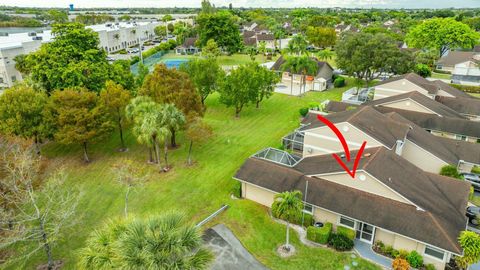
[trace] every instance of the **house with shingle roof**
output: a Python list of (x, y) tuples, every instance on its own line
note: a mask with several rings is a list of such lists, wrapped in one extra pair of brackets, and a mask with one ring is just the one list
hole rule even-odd
[(472, 51), (449, 51), (447, 55), (442, 56), (436, 63), (436, 69), (445, 71), (452, 72), (454, 71), (455, 65), (465, 62), (473, 58), (477, 53)]
[(480, 121), (480, 99), (474, 98), (464, 98), (460, 97), (454, 98), (441, 96), (437, 96), (436, 101), (442, 104), (463, 115), (469, 119), (475, 121)]
[[(330, 153), (293, 159), (294, 163), (286, 163), (280, 152), (268, 154), (273, 149), (265, 149), (248, 158), (233, 177), (242, 185), (242, 197), (269, 207), (273, 204), (275, 194), (286, 191), (299, 190), (304, 193), (305, 212), (312, 214), (315, 220), (323, 223), (330, 222), (336, 227), (345, 227), (356, 231), (357, 240), (371, 245), (377, 240), (396, 249), (415, 250), (423, 256), (425, 264), (434, 264), (437, 269), (443, 269), (453, 255), (462, 255), (462, 250), (457, 240), (461, 232), (466, 229), (467, 220), (465, 214), (470, 186), (465, 182), (423, 171), (399, 155), (396, 150), (390, 150), (382, 146), (369, 146), (363, 153), (354, 178), (350, 177), (338, 164)], [(358, 152), (352, 151), (352, 157), (356, 156)]]
[(197, 43), (198, 38), (194, 37), (192, 38), (185, 38), (185, 40), (182, 45), (176, 47), (175, 50), (176, 54), (195, 54), (200, 52), (201, 50), (202, 49), (198, 47), (196, 43)]

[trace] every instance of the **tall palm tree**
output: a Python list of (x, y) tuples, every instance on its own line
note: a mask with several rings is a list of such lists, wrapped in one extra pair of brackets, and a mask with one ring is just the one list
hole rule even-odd
[(291, 40), (290, 39), (289, 46), (291, 42), (292, 43), (293, 51), (297, 56), (299, 56), (303, 54), (307, 54), (308, 53), (307, 49), (308, 45), (308, 43), (304, 36), (300, 34), (296, 34)]
[[(159, 142), (162, 142), (166, 144), (170, 132), (168, 128), (164, 123), (163, 116), (163, 109), (160, 105), (156, 104), (157, 106), (151, 108), (151, 110), (144, 114), (142, 118), (134, 124), (134, 134), (142, 138), (149, 136), (154, 146), (155, 151), (156, 159), (161, 171), (165, 169), (161, 167), (160, 159), (159, 146)], [(165, 152), (165, 168), (168, 168), (168, 163)]]
[(286, 241), (285, 248), (288, 252), (290, 249), (289, 236), (289, 232), (290, 224), (289, 220), (295, 217), (303, 209), (302, 194), (300, 191), (297, 190), (292, 192), (286, 191), (275, 195), (274, 200), (274, 204), (277, 204), (276, 210), (277, 212), (277, 216), (282, 219), (286, 220), (287, 224), (286, 235)]
[(109, 223), (99, 230), (93, 232), (87, 241), (86, 246), (80, 252), (79, 269), (85, 269), (193, 269), (200, 270), (207, 269), (214, 257), (209, 250), (202, 246), (201, 232), (196, 226), (187, 223), (184, 215), (176, 212), (171, 212), (160, 216), (155, 216), (145, 219), (134, 219)]
[(294, 74), (296, 74), (299, 72), (298, 63), (298, 57), (290, 56), (291, 57), (286, 57), (285, 61), (282, 65), (281, 68), (284, 72), (287, 71), (290, 73), (291, 79), (291, 95), (293, 95), (293, 86)]
[(179, 110), (178, 110), (174, 104), (165, 104), (162, 109), (164, 125), (169, 129), (171, 136), (171, 141), (170, 143), (172, 147), (176, 147), (176, 131), (180, 130), (185, 124), (186, 120), (184, 114)]
[(322, 50), (317, 53), (318, 57), (322, 60), (329, 60), (333, 58), (334, 54), (334, 52), (333, 52), (329, 49), (325, 49), (323, 50)]
[(302, 76), (302, 80), (304, 92), (305, 95), (306, 89), (306, 77), (307, 75), (312, 76), (316, 75), (316, 74), (318, 70), (318, 65), (316, 61), (309, 57), (305, 55), (298, 58), (297, 67), (299, 72)]

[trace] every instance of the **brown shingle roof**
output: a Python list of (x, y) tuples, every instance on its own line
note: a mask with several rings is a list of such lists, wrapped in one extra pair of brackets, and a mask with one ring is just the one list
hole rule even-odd
[[(347, 122), (351, 124), (377, 140), (386, 146), (391, 149), (395, 144), (397, 140), (401, 139), (403, 140), (409, 129), (409, 125), (394, 121), (386, 117), (381, 113), (370, 107), (366, 106), (357, 109), (336, 113), (324, 116), (333, 123)], [(300, 130), (307, 130), (323, 126), (326, 126), (316, 118), (316, 115), (309, 113), (302, 123), (306, 126), (301, 127)]]
[(357, 108), (360, 106), (358, 105), (342, 102), (336, 101), (329, 101), (327, 105), (326, 103), (325, 110), (328, 112), (340, 112), (348, 110), (351, 108), (352, 109)]
[[(308, 177), (298, 168), (290, 168), (267, 161), (254, 158), (248, 159), (237, 172), (234, 178), (277, 192), (281, 192), (289, 190), (305, 190), (305, 182), (310, 181), (306, 201), (319, 207), (345, 215), (411, 238), (460, 254), (461, 250), (456, 240), (460, 232), (465, 229), (466, 219), (464, 213), (470, 186), (467, 183), (436, 175), (423, 172), (391, 151), (381, 147), (365, 150), (375, 153), (369, 157), (364, 157), (361, 167), (376, 178), (424, 210), (419, 210), (414, 206), (402, 203), (376, 195), (351, 188), (319, 178)], [(311, 169), (321, 174), (327, 166), (322, 163), (334, 161), (330, 154), (305, 159), (300, 162), (311, 162)], [(337, 171), (342, 172), (341, 168), (336, 164)]]
[(451, 51), (445, 56), (444, 56), (437, 61), (437, 64), (441, 64), (445, 66), (452, 66), (452, 67), (457, 64), (460, 63), (467, 61), (473, 58), (473, 57), (476, 53), (475, 52), (465, 51)]
[(243, 42), (245, 46), (256, 46), (256, 40), (253, 36), (253, 38), (243, 38)]
[(431, 110), (439, 115), (463, 119), (467, 119), (464, 116), (452, 109), (416, 91), (413, 91), (402, 94), (380, 99), (365, 103), (365, 105), (379, 106), (384, 104), (402, 100), (408, 98)]
[(440, 89), (455, 97), (460, 97), (474, 99), (474, 97), (473, 97), (467, 93), (456, 88), (451, 86), (448, 84), (440, 80), (436, 80), (431, 82), (434, 84)]
[(275, 40), (275, 38), (273, 34), (257, 34), (256, 36), (258, 41), (270, 41)]
[(437, 96), (436, 99), (438, 102), (460, 113), (468, 115), (473, 115), (480, 116), (480, 99), (472, 98), (463, 98), (459, 97), (455, 98), (447, 97), (441, 97)]
[(253, 31), (245, 31), (242, 33), (244, 39), (245, 38), (250, 38), (255, 36), (255, 32)]

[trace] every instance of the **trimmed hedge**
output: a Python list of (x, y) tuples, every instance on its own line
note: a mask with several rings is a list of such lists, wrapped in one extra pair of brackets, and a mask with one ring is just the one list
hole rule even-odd
[(454, 84), (450, 84), (451, 86), (456, 88), (462, 91), (469, 93), (480, 93), (480, 86), (466, 85)]
[(480, 174), (480, 166), (473, 166), (472, 170), (471, 168), (471, 173)]
[(325, 223), (323, 227), (319, 228), (317, 227), (311, 226), (307, 228), (307, 239), (321, 244), (327, 244), (331, 234), (332, 230), (332, 223)]
[(347, 251), (352, 249), (354, 245), (354, 241), (345, 236), (340, 234), (332, 234), (328, 242), (328, 245), (334, 248), (335, 250), (340, 251)]
[(339, 88), (344, 86), (346, 85), (345, 80), (345, 78), (341, 76), (337, 77), (334, 81), (334, 86), (335, 88)]
[(309, 108), (307, 107), (303, 107), (305, 108), (301, 108), (300, 107), (299, 112), (302, 117), (304, 117), (308, 114), (309, 110)]
[(343, 235), (347, 237), (352, 240), (354, 240), (356, 235), (356, 232), (353, 230), (342, 226), (338, 226), (336, 232), (337, 230), (337, 234)]

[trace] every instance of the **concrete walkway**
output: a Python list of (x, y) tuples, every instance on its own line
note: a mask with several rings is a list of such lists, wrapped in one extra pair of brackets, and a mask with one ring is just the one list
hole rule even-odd
[(241, 243), (229, 229), (222, 224), (220, 224), (206, 230), (203, 238), (208, 248), (212, 250), (215, 255), (215, 260), (210, 269), (215, 270), (222, 270), (226, 269), (231, 270), (242, 270), (246, 269), (251, 270), (269, 270), (264, 266), (245, 249)]
[(386, 269), (391, 269), (392, 261), (393, 260), (386, 257), (385, 257), (374, 252), (371, 245), (361, 241), (355, 238), (354, 243), (354, 248), (361, 257), (365, 259), (375, 263), (381, 266)]

